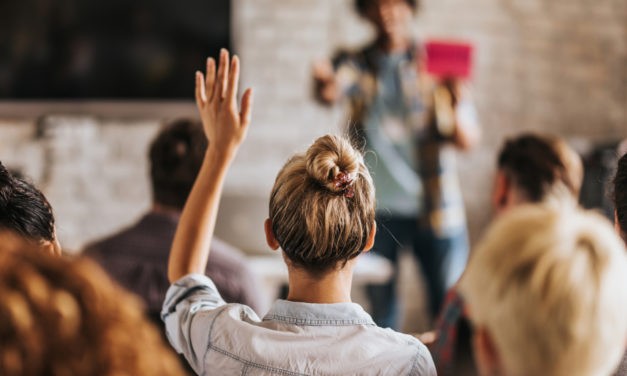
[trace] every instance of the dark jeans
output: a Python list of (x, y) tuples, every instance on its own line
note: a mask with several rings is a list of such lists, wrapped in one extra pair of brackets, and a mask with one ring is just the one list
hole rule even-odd
[(399, 307), (396, 289), (398, 273), (398, 259), (400, 250), (405, 247), (411, 247), (415, 256), (419, 262), (426, 281), (431, 314), (436, 317), (443, 302), (447, 289), (455, 283), (461, 274), (465, 266), (468, 254), (468, 241), (466, 229), (455, 235), (446, 238), (438, 237), (429, 229), (419, 227), (417, 218), (379, 216), (377, 220), (378, 228), (373, 251), (391, 261), (395, 271), (393, 278), (387, 284), (371, 285), (367, 286), (366, 290), (370, 301), (373, 319), (379, 326), (398, 329), (398, 315)]

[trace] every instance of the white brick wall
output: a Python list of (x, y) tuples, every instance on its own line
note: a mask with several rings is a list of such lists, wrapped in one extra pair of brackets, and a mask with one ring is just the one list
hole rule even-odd
[[(464, 182), (473, 239), (489, 218), (487, 194), (496, 150), (506, 135), (529, 129), (551, 131), (572, 139), (598, 141), (624, 137), (627, 133), (627, 3), (621, 0), (475, 0), (424, 0), (415, 28), (422, 36), (455, 37), (473, 41), (477, 46), (474, 84), (476, 101), (484, 126), (484, 141), (481, 147), (465, 156), (459, 164)], [(309, 71), (312, 59), (329, 55), (336, 47), (361, 44), (369, 38), (370, 30), (352, 11), (352, 0), (234, 0), (234, 45), (243, 60), (242, 85), (255, 87), (257, 97), (254, 119), (246, 146), (242, 148), (228, 179), (226, 192), (266, 197), (277, 171), (288, 155), (302, 149), (318, 135), (339, 130), (342, 119), (341, 109), (327, 110), (311, 102)], [(87, 240), (129, 223), (150, 204), (145, 157), (147, 144), (156, 132), (159, 122), (150, 111), (143, 117), (122, 118), (109, 110), (106, 116), (84, 116), (54, 117), (44, 122), (38, 135), (35, 116), (15, 116), (5, 104), (0, 112), (0, 159), (8, 165), (21, 168), (41, 185), (55, 206), (59, 224), (59, 234), (66, 246), (76, 250)]]

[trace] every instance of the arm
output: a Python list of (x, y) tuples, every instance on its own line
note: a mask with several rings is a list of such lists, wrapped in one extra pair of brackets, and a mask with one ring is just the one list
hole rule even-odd
[(479, 126), (475, 107), (471, 99), (467, 88), (460, 83), (456, 82), (453, 89), (453, 103), (455, 110), (455, 130), (453, 134), (453, 142), (460, 150), (470, 150), (479, 143), (481, 136), (481, 130)]
[(438, 84), (435, 88), (433, 94), (436, 127), (439, 134), (449, 140), (458, 148), (462, 150), (468, 150), (475, 146), (479, 141), (480, 137), (480, 130), (477, 119), (476, 111), (469, 95), (468, 91), (459, 80), (453, 78), (449, 78)]
[(171, 284), (187, 274), (204, 272), (208, 257), (216, 220), (219, 202), (226, 174), (239, 146), (244, 138), (251, 119), (252, 101), (252, 89), (247, 89), (242, 98), (241, 111), (238, 111), (237, 98), (237, 89), (239, 77), (239, 60), (235, 56), (230, 63), (227, 50), (221, 50), (219, 66), (216, 74), (216, 65), (214, 59), (208, 59), (207, 65), (206, 80), (201, 72), (196, 72), (196, 102), (209, 144), (202, 166), (183, 210), (170, 253), (168, 268), (168, 276)]
[(314, 83), (314, 98), (320, 103), (324, 105), (331, 105), (339, 99), (340, 91), (332, 63), (327, 59), (314, 62), (312, 69), (312, 75)]

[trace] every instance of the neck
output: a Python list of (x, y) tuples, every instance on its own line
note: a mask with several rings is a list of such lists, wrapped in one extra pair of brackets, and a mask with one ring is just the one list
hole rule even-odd
[(348, 262), (343, 269), (333, 270), (321, 276), (314, 276), (305, 270), (288, 265), (289, 283), (289, 291), (287, 300), (296, 302), (300, 302), (324, 304), (351, 302), (351, 292), (353, 268), (355, 259)]
[(398, 35), (380, 34), (377, 40), (377, 46), (383, 51), (389, 54), (394, 53), (398, 53), (405, 52), (409, 48), (411, 43), (410, 38), (406, 35)]

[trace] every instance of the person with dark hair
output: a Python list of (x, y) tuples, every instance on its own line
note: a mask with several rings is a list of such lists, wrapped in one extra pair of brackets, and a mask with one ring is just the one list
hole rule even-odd
[[(376, 4), (378, 0), (356, 0), (354, 6), (355, 4), (355, 10), (362, 16), (366, 17), (372, 6)], [(411, 8), (415, 13), (419, 6), (419, 0), (401, 0), (406, 2)]]
[(616, 174), (613, 181), (613, 195), (615, 207), (615, 223), (616, 229), (625, 241), (627, 242), (627, 154), (623, 154), (618, 161), (617, 165)]
[[(627, 245), (627, 154), (623, 154), (618, 161), (615, 176), (613, 180), (613, 196), (615, 208), (614, 216), (615, 220), (614, 222), (616, 231)], [(627, 376), (627, 348), (619, 368), (614, 376)]]
[(512, 139), (507, 140), (500, 152), (497, 161), (497, 172), (493, 194), (493, 207), (499, 213), (521, 203), (532, 202), (545, 202), (556, 199), (560, 200), (565, 195), (578, 200), (583, 180), (583, 164), (580, 156), (568, 146), (566, 142), (559, 138), (549, 135), (523, 134)]
[(36, 243), (40, 249), (55, 255), (61, 255), (61, 250), (56, 236), (55, 225), (55, 220), (51, 206), (43, 194), (33, 185), (24, 179), (13, 175), (0, 163), (0, 230), (10, 230), (31, 241)]
[[(556, 136), (527, 133), (507, 140), (497, 156), (497, 169), (492, 197), (493, 209), (498, 216), (522, 204), (533, 203), (556, 207), (575, 206), (578, 198), (583, 180), (583, 166), (581, 158), (564, 140)], [(432, 347), (432, 353), (440, 375), (458, 375), (475, 374), (474, 360), (471, 355), (471, 327), (468, 321), (464, 303), (455, 284), (449, 291), (436, 326), (437, 337)]]
[[(316, 98), (324, 104), (330, 105), (342, 100), (348, 102), (348, 131), (355, 145), (366, 150), (366, 161), (374, 180), (377, 198), (377, 221), (384, 230), (378, 232), (374, 251), (391, 261), (397, 271), (400, 250), (408, 245), (420, 262), (427, 284), (430, 308), (433, 316), (439, 311), (445, 292), (458, 278), (466, 263), (468, 251), (467, 230), (463, 200), (456, 170), (455, 149), (469, 149), (479, 141), (480, 131), (474, 107), (460, 81), (447, 79), (448, 85), (439, 85), (436, 79), (425, 71), (426, 53), (421, 43), (412, 36), (411, 23), (418, 6), (417, 0), (356, 0), (355, 5), (357, 12), (375, 28), (376, 36), (372, 43), (357, 51), (341, 51), (330, 61), (319, 61), (314, 64), (313, 73)], [(394, 328), (398, 326), (398, 309), (395, 277), (387, 284), (367, 286), (374, 320), (378, 325)], [(446, 113), (449, 126), (441, 126), (435, 115), (434, 97), (438, 87), (446, 89), (438, 113)]]
[[(152, 143), (149, 150), (151, 183), (153, 192), (153, 208), (135, 224), (111, 236), (87, 245), (85, 251), (86, 255), (94, 258), (111, 276), (126, 288), (140, 296), (146, 303), (149, 315), (152, 319), (161, 324), (159, 313), (169, 284), (167, 278), (167, 261), (170, 248), (182, 209), (202, 163), (207, 147), (207, 141), (201, 125), (196, 121), (181, 119), (173, 122), (162, 129)], [(249, 305), (259, 313), (263, 313), (266, 304), (264, 294), (241, 252), (228, 244), (216, 239), (211, 246), (211, 261), (205, 271), (221, 289), (222, 295), (225, 300)]]

